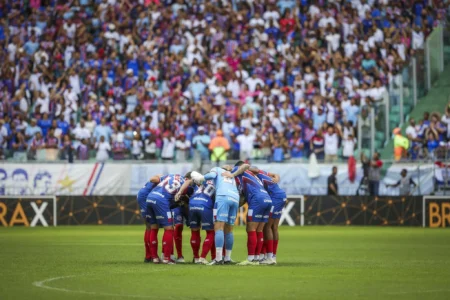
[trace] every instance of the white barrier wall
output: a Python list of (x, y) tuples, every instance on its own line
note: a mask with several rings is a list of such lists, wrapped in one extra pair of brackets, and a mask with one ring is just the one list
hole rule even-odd
[[(4, 164), (0, 166), (0, 195), (135, 195), (137, 192), (152, 175), (173, 173), (184, 174), (192, 169), (192, 163), (164, 164), (160, 163), (150, 164), (146, 163), (124, 164), (115, 163), (63, 164), (30, 164)], [(322, 195), (327, 193), (327, 179), (330, 174), (333, 165), (323, 164), (319, 166), (320, 176), (313, 179), (308, 177), (308, 164), (256, 164), (261, 169), (280, 174), (281, 178), (280, 184), (287, 194), (296, 195)], [(386, 188), (385, 184), (397, 183), (401, 169), (408, 169), (412, 178), (419, 186), (413, 194), (429, 194), (433, 191), (435, 173), (439, 170), (432, 164), (418, 166), (413, 164), (409, 165), (392, 165), (380, 184), (380, 195), (398, 195), (398, 188)], [(340, 195), (355, 195), (362, 176), (361, 166), (357, 165), (357, 175), (354, 182), (350, 182), (348, 178), (348, 164), (338, 164), (338, 173), (337, 177)]]

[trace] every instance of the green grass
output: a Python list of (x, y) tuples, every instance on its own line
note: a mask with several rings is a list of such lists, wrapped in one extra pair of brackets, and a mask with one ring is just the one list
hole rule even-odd
[[(144, 298), (165, 300), (176, 299), (450, 299), (450, 230), (441, 229), (354, 227), (282, 227), (277, 266), (217, 266), (213, 267), (192, 265), (156, 265), (143, 263), (143, 226), (119, 227), (80, 227), (38, 228), (0, 228), (0, 299), (113, 299)], [(243, 228), (237, 228), (233, 257), (235, 261), (246, 258), (246, 236)], [(187, 260), (192, 258), (189, 243), (189, 232), (185, 229), (184, 240), (184, 253)], [(41, 282), (40, 287), (35, 282)]]

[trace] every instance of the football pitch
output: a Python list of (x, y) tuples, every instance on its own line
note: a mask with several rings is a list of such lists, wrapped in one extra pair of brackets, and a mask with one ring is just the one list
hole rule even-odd
[[(144, 264), (143, 234), (144, 226), (76, 226), (49, 228), (0, 228), (0, 299), (158, 299), (162, 300), (183, 299), (450, 299), (450, 230), (443, 229), (354, 227), (282, 227), (276, 266), (208, 266), (188, 264), (164, 265)], [(243, 226), (236, 229), (233, 259), (239, 262), (246, 257), (246, 236)], [(189, 231), (185, 229), (183, 239), (185, 259), (189, 261), (193, 258), (189, 242)]]

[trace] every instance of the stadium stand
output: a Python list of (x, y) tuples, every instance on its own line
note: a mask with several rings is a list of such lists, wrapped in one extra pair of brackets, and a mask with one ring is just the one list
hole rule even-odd
[[(32, 1), (0, 1), (0, 55), (2, 63), (0, 78), (0, 143), (3, 159), (73, 160), (144, 159), (183, 160), (192, 158), (197, 152), (205, 159), (210, 159), (209, 144), (219, 134), (229, 140), (229, 159), (266, 159), (270, 161), (300, 160), (315, 151), (317, 158), (332, 162), (350, 156), (355, 151), (358, 120), (367, 108), (377, 106), (398, 74), (409, 60), (423, 50), (425, 41), (435, 26), (446, 24), (448, 4), (443, 1), (389, 1), (385, 0), (319, 1), (245, 1), (73, 0), (36, 0)], [(444, 114), (432, 114), (417, 125), (418, 136), (428, 140), (422, 148), (428, 151), (409, 154), (412, 159), (434, 153), (431, 144), (447, 142), (450, 111), (446, 109)], [(429, 140), (430, 130), (434, 140)]]

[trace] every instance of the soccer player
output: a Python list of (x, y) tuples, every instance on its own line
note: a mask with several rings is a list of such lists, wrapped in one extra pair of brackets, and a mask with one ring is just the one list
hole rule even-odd
[[(173, 249), (174, 230), (172, 212), (170, 208), (174, 203), (174, 198), (185, 180), (184, 177), (178, 174), (172, 174), (164, 176), (153, 176), (150, 181), (157, 184), (150, 193), (147, 198), (147, 202), (149, 221), (151, 230), (150, 239), (150, 252), (154, 263), (160, 263), (159, 259), (157, 255), (158, 239), (158, 230), (159, 226), (164, 227), (163, 244), (163, 253), (164, 257), (162, 262), (165, 264), (175, 264), (170, 259)], [(189, 172), (186, 177), (190, 178)]]
[(186, 221), (186, 225), (188, 225), (188, 219), (189, 221), (187, 209), (187, 203), (185, 206), (184, 202), (182, 205), (176, 205), (178, 206), (172, 209), (174, 224), (174, 241), (177, 254), (177, 257), (176, 262), (180, 263), (184, 263), (185, 262), (182, 251), (182, 234), (184, 227), (184, 226), (183, 222)]
[[(150, 234), (151, 232), (149, 215), (147, 213), (147, 205), (146, 201), (147, 197), (152, 190), (156, 185), (158, 183), (153, 183), (150, 179), (138, 192), (137, 197), (137, 201), (140, 208), (142, 218), (145, 222), (146, 228), (144, 236), (145, 252), (145, 257), (144, 262), (148, 263), (152, 261), (152, 258), (150, 252)], [(155, 177), (159, 177), (163, 175), (155, 175)]]
[[(214, 207), (214, 214), (215, 224), (214, 222), (215, 235), (216, 257), (209, 265), (231, 264), (231, 255), (234, 242), (233, 232), (232, 232), (236, 217), (239, 205), (240, 197), (238, 190), (236, 186), (236, 182), (232, 178), (241, 174), (247, 170), (250, 166), (246, 164), (243, 164), (232, 174), (226, 170), (230, 168), (228, 167), (221, 168), (217, 167), (213, 168), (210, 172), (204, 175), (194, 172), (191, 173), (192, 178), (197, 184), (202, 182), (205, 180), (213, 180), (216, 188), (216, 201)], [(225, 243), (225, 255), (224, 260), (222, 252)]]
[(257, 252), (262, 250), (263, 242), (263, 232), (264, 224), (268, 222), (270, 212), (272, 208), (272, 200), (267, 192), (264, 188), (264, 186), (260, 179), (251, 172), (247, 170), (239, 175), (237, 172), (245, 163), (241, 161), (238, 161), (232, 171), (234, 172), (230, 175), (236, 178), (237, 184), (247, 200), (248, 204), (247, 227), (246, 225), (248, 239), (247, 240), (248, 256), (246, 260), (237, 265), (258, 265), (259, 263), (258, 257), (256, 257)]
[[(189, 223), (191, 230), (191, 237), (190, 241), (193, 252), (194, 259), (194, 263), (199, 264), (207, 264), (206, 257), (212, 247), (215, 235), (214, 230), (213, 212), (215, 193), (216, 189), (212, 180), (208, 180), (198, 186), (191, 179), (187, 179), (175, 197), (175, 201), (179, 201), (180, 197), (188, 187), (193, 187), (195, 190), (189, 200)], [(201, 256), (199, 253), (201, 242), (200, 229), (206, 230), (206, 237), (203, 244)]]
[(256, 167), (252, 166), (250, 170), (252, 172), (261, 180), (265, 188), (272, 200), (272, 209), (269, 215), (269, 218), (263, 229), (264, 233), (264, 244), (266, 251), (266, 257), (263, 261), (261, 256), (260, 259), (260, 264), (276, 264), (276, 255), (279, 237), (278, 228), (281, 214), (286, 202), (286, 193), (279, 187), (278, 183), (281, 177), (277, 174), (267, 172), (260, 170)]

